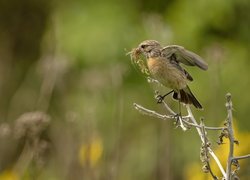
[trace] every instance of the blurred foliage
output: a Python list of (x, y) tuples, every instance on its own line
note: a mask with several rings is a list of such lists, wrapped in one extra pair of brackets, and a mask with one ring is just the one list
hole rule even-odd
[(0, 180), (18, 180), (19, 178), (17, 174), (12, 170), (7, 170), (3, 171), (0, 175)]
[[(231, 91), (235, 110), (234, 115), (238, 125), (239, 137), (242, 132), (249, 132), (250, 126), (248, 118), (250, 101), (248, 90), (250, 86), (249, 72), (250, 44), (250, 3), (246, 0), (195, 0), (191, 2), (187, 0), (126, 1), (118, 0), (95, 1), (85, 0), (60, 1), (38, 0), (8, 1), (0, 0), (0, 155), (0, 177), (6, 179), (112, 179), (116, 180), (139, 179), (145, 180), (160, 179), (187, 179), (187, 172), (183, 170), (195, 161), (199, 162), (199, 139), (194, 131), (183, 132), (176, 128), (169, 122), (164, 122), (143, 116), (133, 109), (133, 101), (163, 113), (163, 108), (156, 104), (153, 93), (156, 88), (165, 93), (167, 89), (153, 85), (149, 85), (144, 77), (134, 69), (126, 53), (146, 39), (156, 39), (164, 45), (173, 44), (181, 45), (203, 57), (209, 63), (209, 71), (203, 72), (194, 68), (187, 68), (195, 80), (189, 85), (204, 107), (204, 111), (195, 111), (196, 117), (204, 116), (206, 125), (219, 126), (226, 115), (224, 94)], [(241, 138), (240, 147), (245, 143), (246, 152), (250, 151), (247, 134)], [(245, 161), (240, 168), (243, 173), (249, 171), (249, 161)], [(169, 97), (168, 101), (174, 108), (177, 104)], [(215, 144), (217, 133), (213, 133), (211, 142)], [(15, 135), (21, 130), (22, 136)]]
[(98, 162), (102, 154), (103, 148), (103, 146), (100, 138), (97, 137), (93, 137), (89, 143), (83, 143), (79, 151), (79, 159), (82, 166), (86, 166), (94, 167)]

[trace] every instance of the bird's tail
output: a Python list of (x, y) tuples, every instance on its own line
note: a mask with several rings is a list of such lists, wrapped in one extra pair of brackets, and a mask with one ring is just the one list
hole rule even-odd
[(177, 100), (181, 100), (179, 101), (182, 102), (185, 104), (193, 104), (196, 108), (201, 109), (202, 109), (202, 106), (192, 93), (189, 87), (187, 85), (186, 88), (179, 90), (178, 92), (174, 91), (173, 98)]

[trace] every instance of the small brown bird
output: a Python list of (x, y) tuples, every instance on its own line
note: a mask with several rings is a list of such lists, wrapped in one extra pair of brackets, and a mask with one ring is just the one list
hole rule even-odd
[(185, 49), (184, 47), (176, 45), (171, 45), (164, 47), (161, 46), (160, 43), (154, 40), (146, 40), (139, 44), (139, 45), (134, 51), (138, 54), (142, 54), (146, 57), (148, 69), (151, 76), (163, 85), (167, 87), (172, 89), (172, 91), (159, 98), (158, 102), (162, 102), (165, 96), (173, 92), (173, 98), (185, 104), (193, 104), (197, 108), (202, 109), (202, 106), (192, 93), (190, 89), (187, 85), (188, 81), (193, 81), (192, 76), (180, 65), (181, 63), (185, 65), (192, 66), (197, 66), (203, 70), (207, 70), (208, 66), (201, 57), (194, 53)]

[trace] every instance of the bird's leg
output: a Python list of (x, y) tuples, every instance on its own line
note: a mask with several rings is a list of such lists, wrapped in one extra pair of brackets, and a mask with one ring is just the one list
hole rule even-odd
[(159, 95), (159, 93), (156, 97), (157, 101), (157, 103), (162, 103), (162, 102), (166, 96), (167, 96), (173, 92), (175, 91), (173, 90), (171, 90), (171, 91), (167, 93), (164, 95)]
[(178, 93), (178, 103), (179, 113), (175, 114), (175, 116), (174, 116), (176, 119), (176, 123), (178, 126), (179, 121), (182, 121), (181, 106), (181, 103), (180, 98), (181, 100), (180, 93)]

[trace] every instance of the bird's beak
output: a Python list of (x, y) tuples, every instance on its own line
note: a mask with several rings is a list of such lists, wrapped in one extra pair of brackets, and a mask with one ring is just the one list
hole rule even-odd
[(139, 48), (134, 48), (130, 51), (127, 53), (125, 54), (128, 55), (134, 55), (142, 53), (141, 49), (138, 47)]
[(137, 47), (135, 50), (136, 54), (137, 52), (138, 54), (143, 52), (142, 49), (143, 48)]
[(131, 51), (126, 54), (126, 55), (130, 55), (131, 57), (131, 59), (138, 59), (139, 57), (142, 53), (142, 52), (141, 48), (138, 47), (131, 50)]

